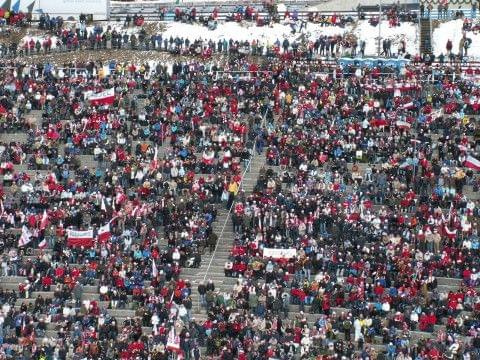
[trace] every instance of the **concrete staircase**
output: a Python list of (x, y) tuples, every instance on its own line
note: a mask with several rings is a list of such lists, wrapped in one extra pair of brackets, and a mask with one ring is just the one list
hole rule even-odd
[(423, 54), (429, 54), (432, 52), (431, 31), (431, 19), (429, 18), (423, 18), (421, 19), (420, 20), (420, 53)]
[[(212, 255), (207, 248), (205, 254), (202, 258), (202, 263), (200, 268), (186, 268), (182, 269), (182, 277), (189, 280), (192, 284), (192, 288), (193, 314), (196, 319), (205, 319), (205, 309), (200, 308), (199, 298), (197, 288), (198, 284), (202, 281), (207, 281), (210, 279), (215, 283), (215, 289), (224, 292), (230, 292), (238, 280), (231, 277), (225, 277), (224, 270), (224, 266), (229, 257), (231, 249), (233, 245), (235, 234), (233, 230), (233, 226), (232, 219), (227, 209), (219, 209), (216, 220), (213, 225), (213, 230), (219, 237), (216, 249)], [(260, 171), (265, 165), (265, 155), (261, 154), (253, 157), (248, 170), (245, 174), (242, 183), (241, 188), (247, 195), (252, 192), (257, 182)]]

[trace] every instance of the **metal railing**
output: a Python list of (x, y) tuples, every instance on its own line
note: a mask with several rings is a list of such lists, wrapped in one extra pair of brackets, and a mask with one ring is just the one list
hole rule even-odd
[[(459, 12), (463, 12), (464, 16), (467, 18), (472, 18), (471, 13), (471, 8), (459, 8), (457, 9), (449, 9), (446, 13), (446, 15), (443, 11), (439, 12), (437, 9), (429, 12), (426, 9), (425, 11), (422, 18), (426, 18), (425, 19), (429, 18), (433, 20), (452, 20), (456, 19), (456, 13)], [(473, 18), (479, 17), (478, 16), (478, 11), (477, 11), (474, 17)]]

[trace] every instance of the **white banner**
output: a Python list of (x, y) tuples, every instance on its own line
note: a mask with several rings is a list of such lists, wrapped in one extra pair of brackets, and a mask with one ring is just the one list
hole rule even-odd
[(263, 257), (265, 258), (284, 259), (288, 259), (292, 258), (296, 256), (296, 249), (293, 248), (285, 249), (267, 248), (263, 248)]
[(76, 230), (67, 230), (67, 235), (69, 239), (93, 239), (93, 230), (78, 231)]

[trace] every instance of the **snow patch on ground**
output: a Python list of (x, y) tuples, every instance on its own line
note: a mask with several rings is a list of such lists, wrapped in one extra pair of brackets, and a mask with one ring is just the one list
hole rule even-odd
[[(258, 27), (253, 24), (240, 24), (232, 22), (219, 24), (216, 30), (212, 31), (203, 26), (196, 24), (168, 23), (163, 34), (167, 37), (187, 37), (192, 41), (197, 39), (218, 41), (224, 39), (228, 40), (231, 39), (240, 41), (251, 40), (255, 39), (268, 44), (273, 44), (277, 39), (281, 41), (286, 38), (290, 41), (296, 40), (300, 35), (298, 32), (292, 35), (292, 30), (289, 24), (275, 24), (272, 26)], [(368, 21), (360, 21), (356, 27), (348, 25), (343, 28), (336, 26), (331, 26), (325, 27), (318, 24), (308, 23), (307, 28), (304, 32), (306, 36), (309, 40), (314, 41), (320, 36), (328, 36), (343, 35), (347, 33), (353, 33), (357, 38), (366, 42), (366, 55), (376, 55), (378, 48), (378, 26), (374, 27), (369, 24)], [(412, 54), (418, 54), (418, 28), (415, 24), (407, 23), (403, 23), (399, 26), (395, 27), (390, 27), (387, 21), (382, 21), (381, 28), (381, 32), (382, 38), (388, 38), (393, 40), (392, 51), (395, 53), (400, 42), (403, 38), (406, 42), (407, 51)]]
[[(272, 44), (277, 40), (289, 39), (291, 41), (295, 40), (301, 35), (298, 31), (293, 35), (291, 26), (288, 24), (274, 24), (270, 26), (259, 27), (251, 23), (244, 23), (228, 22), (219, 24), (215, 30), (210, 30), (206, 27), (198, 24), (188, 24), (171, 22), (166, 25), (166, 29), (163, 33), (164, 37), (187, 37), (191, 40), (211, 40), (215, 41), (226, 39), (226, 40), (233, 39), (234, 41), (257, 40), (268, 44)], [(342, 28), (334, 26), (325, 27), (315, 24), (308, 24), (305, 33), (310, 39), (316, 39), (320, 34), (330, 36), (341, 35), (353, 28), (349, 27)]]
[[(256, 40), (265, 46), (272, 46), (278, 39), (281, 43), (285, 38), (292, 42), (298, 40), (303, 34), (306, 39), (314, 41), (321, 36), (332, 36), (352, 34), (358, 39), (366, 42), (366, 56), (378, 55), (378, 40), (379, 26), (372, 27), (368, 21), (360, 21), (356, 24), (343, 27), (333, 26), (322, 26), (318, 24), (308, 23), (306, 29), (293, 33), (291, 24), (286, 22), (269, 26), (259, 27), (252, 23), (245, 22), (241, 23), (231, 22), (219, 23), (216, 29), (212, 31), (206, 27), (199, 24), (188, 24), (176, 22), (169, 22), (164, 24), (163, 38), (178, 37), (188, 38), (192, 41), (197, 40), (211, 40), (215, 42), (219, 40), (249, 41)], [(418, 27), (410, 23), (403, 23), (399, 26), (391, 28), (386, 21), (382, 21), (381, 28), (381, 37), (392, 39), (392, 52), (396, 54), (399, 43), (403, 38), (406, 42), (407, 52), (414, 54), (418, 54)], [(139, 32), (141, 27), (131, 27), (126, 30), (120, 22), (110, 22), (102, 25), (105, 32), (108, 25), (122, 34), (126, 33), (130, 34)], [(79, 26), (75, 23), (65, 24), (69, 27)], [(23, 39), (23, 43), (33, 37), (29, 35)], [(87, 32), (93, 31), (93, 26), (87, 26)], [(45, 37), (35, 36), (35, 41), (38, 37), (41, 43)], [(52, 37), (53, 47), (56, 42), (56, 38)]]
[[(382, 40), (387, 38), (392, 40), (392, 44), (391, 51), (395, 54), (401, 41), (405, 39), (406, 45), (406, 51), (415, 56), (419, 50), (419, 42), (418, 25), (411, 23), (402, 23), (398, 26), (394, 27), (390, 27), (388, 21), (382, 21), (380, 27), (381, 36)], [(366, 47), (365, 51), (366, 55), (378, 55), (378, 47), (379, 25), (375, 27), (371, 26), (368, 21), (359, 21), (357, 26), (354, 31), (354, 35), (359, 39), (366, 41)]]
[[(459, 53), (459, 44), (463, 34), (463, 21), (460, 19), (441, 23), (438, 27), (434, 29), (432, 37), (432, 43), (434, 55), (446, 54), (446, 44), (449, 39), (452, 41), (452, 51), (455, 55)], [(469, 31), (465, 35), (473, 41), (468, 51), (468, 56), (474, 58), (480, 58), (480, 33)]]

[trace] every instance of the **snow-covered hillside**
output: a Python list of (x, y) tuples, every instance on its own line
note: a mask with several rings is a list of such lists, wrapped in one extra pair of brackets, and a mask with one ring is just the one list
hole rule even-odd
[[(257, 40), (263, 45), (271, 45), (278, 40), (282, 42), (285, 38), (291, 42), (297, 40), (303, 34), (293, 31), (290, 23), (286, 22), (270, 26), (258, 27), (254, 23), (246, 22), (239, 23), (233, 22), (219, 23), (217, 28), (213, 31), (199, 24), (188, 24), (177, 22), (165, 22), (162, 33), (163, 37), (179, 37), (188, 38), (192, 41), (197, 39), (219, 41), (217, 40), (230, 39), (241, 41)], [(373, 27), (366, 21), (360, 21), (353, 25), (347, 25), (343, 28), (338, 26), (322, 26), (318, 24), (308, 23), (307, 28), (301, 31), (307, 39), (314, 41), (320, 36), (331, 36), (353, 34), (357, 39), (366, 41), (366, 55), (377, 55), (379, 27)], [(418, 47), (418, 27), (410, 23), (403, 23), (397, 27), (390, 28), (387, 21), (382, 21), (381, 28), (382, 38), (392, 39), (392, 52), (396, 54), (398, 45), (404, 38), (409, 53), (416, 54)], [(139, 27), (125, 29), (121, 23), (113, 22), (108, 24), (114, 29), (122, 33), (134, 33), (140, 31)], [(32, 36), (26, 36), (23, 41), (29, 41)], [(68, 22), (65, 26), (76, 26)], [(94, 27), (89, 27), (86, 31), (92, 31)], [(104, 30), (108, 27), (103, 23)]]
[[(459, 19), (441, 23), (433, 32), (432, 39), (433, 51), (435, 55), (446, 54), (446, 44), (449, 39), (452, 41), (453, 49), (452, 48), (453, 53), (458, 54), (459, 52), (459, 44), (463, 34), (463, 20)], [(480, 32), (467, 31), (465, 35), (473, 41), (468, 51), (468, 56), (475, 58), (480, 58)]]

